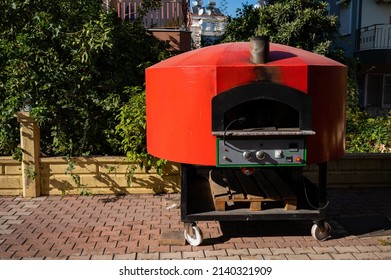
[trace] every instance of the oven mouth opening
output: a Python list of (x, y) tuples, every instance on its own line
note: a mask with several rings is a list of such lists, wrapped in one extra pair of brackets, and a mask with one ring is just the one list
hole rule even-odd
[[(284, 130), (299, 130), (299, 112), (290, 106), (281, 102), (273, 100), (261, 99), (248, 101), (236, 106), (227, 111), (224, 115), (224, 129), (225, 131), (230, 123), (230, 130), (260, 131), (261, 130), (269, 131)], [(234, 121), (239, 118), (242, 118), (242, 121)]]
[(217, 136), (256, 136), (260, 135), (269, 136), (282, 135), (280, 136), (293, 135), (313, 135), (316, 133), (311, 130), (311, 97), (298, 90), (278, 84), (270, 83), (253, 83), (240, 86), (227, 91), (216, 96), (212, 100), (212, 135)]

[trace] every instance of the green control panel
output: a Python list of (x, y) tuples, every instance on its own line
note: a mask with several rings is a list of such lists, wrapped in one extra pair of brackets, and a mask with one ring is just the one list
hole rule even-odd
[(263, 166), (267, 165), (274, 166), (304, 166), (306, 161), (306, 153), (305, 140), (302, 138), (253, 139), (239, 139), (217, 139), (217, 165), (222, 167), (249, 166)]

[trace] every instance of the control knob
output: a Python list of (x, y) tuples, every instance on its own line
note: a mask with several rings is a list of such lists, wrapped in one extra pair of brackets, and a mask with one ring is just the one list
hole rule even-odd
[(256, 154), (256, 158), (259, 160), (263, 160), (265, 158), (266, 154), (265, 152), (260, 150), (261, 151), (257, 151)]
[(243, 154), (242, 153), (244, 159), (249, 160), (252, 158), (252, 152), (248, 151), (244, 151)]

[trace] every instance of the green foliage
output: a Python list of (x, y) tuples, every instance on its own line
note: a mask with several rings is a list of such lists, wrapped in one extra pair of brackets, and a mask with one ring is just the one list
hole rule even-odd
[(236, 17), (227, 17), (227, 23), (223, 37), (222, 42), (227, 42), (248, 41), (252, 36), (256, 35), (256, 31), (258, 27), (259, 21), (259, 10), (252, 7), (254, 5), (242, 4), (242, 9), (236, 9)]
[(243, 4), (243, 9), (237, 11), (237, 15), (234, 19), (229, 19), (224, 40), (225, 42), (236, 41), (248, 41), (251, 36), (258, 35), (264, 35), (269, 37), (271, 42), (284, 44), (325, 55), (329, 51), (333, 37), (338, 32), (338, 26), (337, 17), (328, 15), (327, 7), (327, 3), (310, 0), (283, 0), (274, 2), (255, 10), (252, 5)]
[[(65, 174), (69, 174), (72, 178), (76, 185), (79, 192), (79, 195), (87, 196), (91, 195), (91, 193), (88, 189), (86, 184), (82, 184), (80, 175), (74, 172), (75, 167), (77, 164), (77, 162), (72, 160), (70, 159), (72, 158), (67, 157), (67, 160), (68, 166), (66, 170)], [(63, 195), (67, 193), (63, 192)]]
[(366, 112), (361, 110), (358, 105), (358, 91), (357, 84), (350, 78), (348, 86), (348, 93), (346, 117), (346, 151), (350, 153), (357, 152), (391, 152), (391, 114), (387, 117), (377, 116), (379, 117), (370, 117)]
[[(116, 154), (120, 152), (121, 138), (116, 134), (117, 116), (121, 107), (129, 101), (129, 95), (123, 89), (127, 86), (141, 86), (145, 82), (144, 69), (168, 56), (165, 45), (146, 32), (139, 19), (133, 22), (124, 22), (118, 19), (114, 11), (106, 12), (101, 9), (101, 1), (80, 0), (76, 1), (56, 0), (2, 0), (0, 6), (0, 154), (10, 154), (16, 151), (19, 140), (19, 131), (14, 113), (24, 107), (31, 107), (31, 113), (39, 122), (41, 129), (41, 142), (42, 152), (47, 155), (80, 155), (86, 152), (93, 154)], [(154, 6), (159, 5), (152, 1), (145, 1), (145, 5)]]
[(139, 164), (141, 167), (145, 167), (146, 171), (149, 171), (152, 167), (156, 167), (158, 173), (162, 174), (162, 169), (166, 161), (161, 159), (156, 158), (148, 154), (146, 146), (146, 114), (145, 91), (140, 87), (127, 87), (125, 91), (130, 95), (129, 102), (122, 107), (118, 116), (119, 123), (116, 128), (117, 132), (122, 137), (121, 147), (131, 161)]

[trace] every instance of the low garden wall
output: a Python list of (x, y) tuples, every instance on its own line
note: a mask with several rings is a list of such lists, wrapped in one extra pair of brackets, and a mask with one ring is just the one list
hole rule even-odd
[[(58, 157), (54, 157), (40, 158), (38, 190), (39, 195), (56, 195), (79, 194), (115, 194), (176, 192), (179, 191), (179, 169), (177, 165), (169, 165), (162, 176), (158, 174), (153, 169), (149, 174), (142, 170), (137, 166), (128, 162), (126, 157), (119, 157), (106, 156), (102, 157), (79, 157), (70, 159), (73, 166), (72, 171), (69, 162), (66, 158)], [(23, 195), (23, 181), (22, 177), (23, 173), (21, 163), (9, 157), (0, 157), (0, 195)]]

